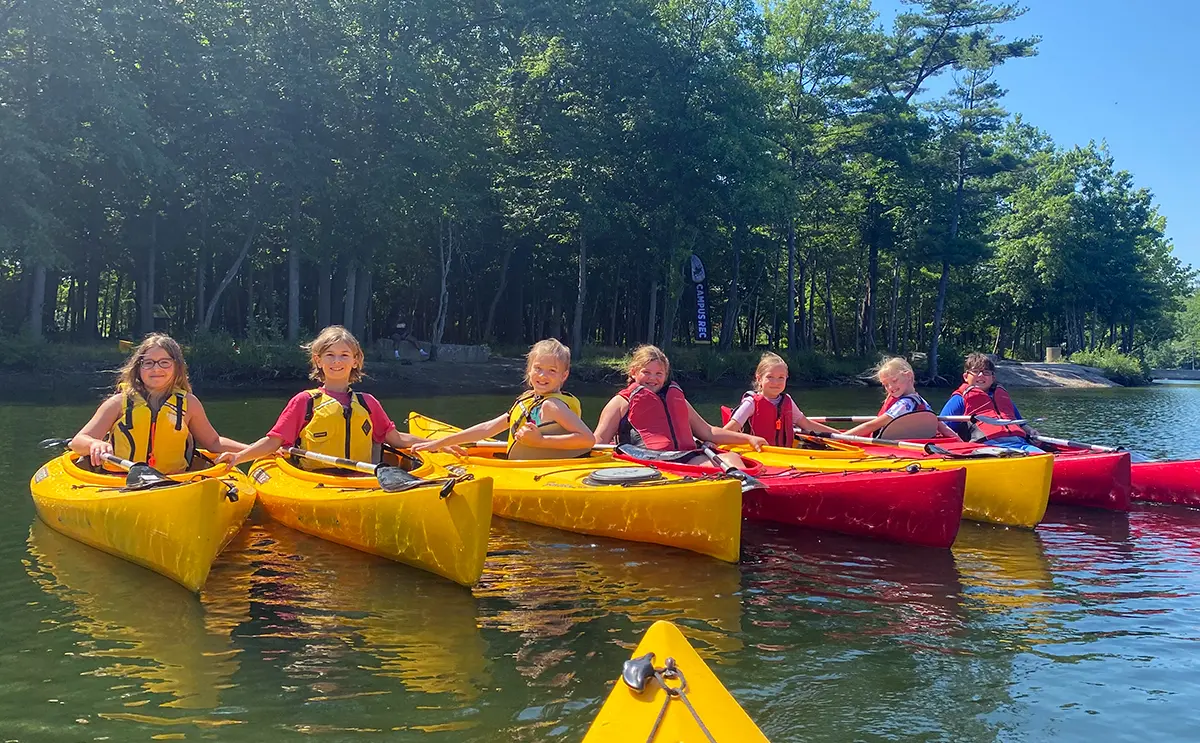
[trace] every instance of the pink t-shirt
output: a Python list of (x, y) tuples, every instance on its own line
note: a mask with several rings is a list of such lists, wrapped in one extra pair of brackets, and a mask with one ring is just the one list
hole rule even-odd
[[(305, 391), (294, 396), (288, 403), (272, 428), (267, 435), (281, 440), (286, 445), (292, 445), (297, 439), (301, 430), (304, 426), (308, 402), (310, 395)], [(387, 416), (378, 400), (369, 394), (363, 393), (363, 398), (370, 416), (373, 442), (380, 444), (384, 443), (387, 434), (396, 428), (394, 422)], [(322, 388), (322, 393), (335, 399), (344, 407), (350, 406), (350, 393), (336, 392)]]

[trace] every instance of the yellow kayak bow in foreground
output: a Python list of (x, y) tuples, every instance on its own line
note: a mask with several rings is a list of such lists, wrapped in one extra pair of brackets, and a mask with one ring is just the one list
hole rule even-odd
[(626, 743), (632, 741), (651, 743), (769, 743), (765, 736), (690, 645), (676, 626), (666, 621), (658, 621), (646, 632), (584, 738), (583, 743)]

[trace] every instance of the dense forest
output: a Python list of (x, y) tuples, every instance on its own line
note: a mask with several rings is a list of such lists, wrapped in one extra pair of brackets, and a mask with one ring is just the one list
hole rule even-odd
[(966, 0), (912, 0), (884, 23), (865, 0), (230, 0), (224, 2), (0, 0), (0, 332), (79, 341), (133, 336), (158, 324), (183, 337), (217, 332), (238, 338), (295, 340), (333, 321), (368, 337), (385, 336), (399, 319), (433, 342), (520, 344), (551, 335), (579, 345), (690, 344), (695, 316), (684, 267), (694, 253), (706, 265), (713, 341), (722, 350), (760, 346), (835, 355), (925, 351), (936, 360), (940, 344), (1035, 358), (1046, 345), (1140, 351), (1173, 341), (1194, 276), (1174, 256), (1153, 200), (1100, 144), (1066, 149), (1004, 106), (996, 70), (1035, 54), (1039, 39), (1003, 37), (1004, 25), (1024, 12), (1016, 4)]

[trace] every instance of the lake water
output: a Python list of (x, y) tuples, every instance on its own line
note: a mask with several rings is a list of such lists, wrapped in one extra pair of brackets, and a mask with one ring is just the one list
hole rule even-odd
[[(258, 513), (219, 560), (198, 600), (168, 580), (64, 538), (36, 521), (27, 480), (45, 456), (36, 441), (73, 432), (91, 415), (95, 403), (48, 405), (35, 402), (0, 405), (0, 468), (6, 517), (0, 524), (0, 742), (197, 740), (218, 741), (579, 741), (638, 637), (657, 618), (674, 619), (773, 742), (858, 740), (1035, 741), (1195, 740), (1200, 718), (1200, 510), (1144, 506), (1127, 515), (1054, 508), (1035, 532), (965, 524), (952, 551), (909, 548), (803, 530), (746, 525), (739, 566), (666, 548), (587, 537), (496, 519), (484, 579), (472, 590), (274, 525)], [(1199, 456), (1200, 385), (1171, 384), (1142, 389), (1016, 391), (1020, 410), (1048, 434), (1129, 446), (1155, 456)], [(266, 431), (283, 403), (280, 397), (204, 397), (209, 414), (222, 433), (249, 440)], [(500, 396), (408, 398), (382, 397), (397, 420), (413, 408), (462, 424), (499, 412), (509, 403)], [(877, 390), (801, 390), (797, 400), (808, 414), (872, 413), (879, 406)], [(736, 391), (695, 396), (703, 415), (736, 400)], [(585, 419), (592, 423), (606, 397), (584, 395)], [(936, 405), (946, 398), (944, 389), (927, 395)]]

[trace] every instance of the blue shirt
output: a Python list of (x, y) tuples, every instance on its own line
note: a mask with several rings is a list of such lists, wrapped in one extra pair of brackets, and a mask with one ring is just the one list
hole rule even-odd
[[(945, 404), (939, 414), (941, 416), (961, 416), (966, 414), (965, 401), (961, 394), (955, 392)], [(958, 434), (960, 438), (965, 440), (969, 439), (969, 430), (970, 424), (966, 422), (946, 422), (948, 426)], [(1013, 408), (1017, 419), (1022, 417), (1014, 401)], [(989, 397), (993, 396), (989, 391)]]

